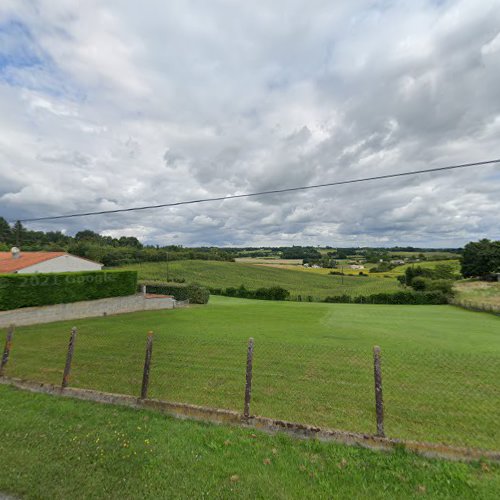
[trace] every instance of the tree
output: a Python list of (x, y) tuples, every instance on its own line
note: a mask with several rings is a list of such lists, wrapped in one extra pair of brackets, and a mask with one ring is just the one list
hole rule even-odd
[(97, 233), (91, 230), (83, 230), (76, 233), (74, 239), (77, 241), (92, 241), (99, 242), (101, 238), (101, 236)]
[(0, 243), (8, 244), (12, 242), (12, 231), (10, 226), (6, 220), (2, 217), (0, 217)]
[(471, 277), (484, 276), (490, 273), (500, 272), (500, 241), (491, 241), (487, 239), (483, 239), (477, 242), (469, 242), (464, 248), (461, 263), (461, 271), (464, 277)]
[(13, 229), (12, 230), (12, 243), (19, 246), (24, 242), (29, 242), (29, 238), (26, 238), (27, 234), (27, 232), (21, 222), (17, 221), (14, 225)]

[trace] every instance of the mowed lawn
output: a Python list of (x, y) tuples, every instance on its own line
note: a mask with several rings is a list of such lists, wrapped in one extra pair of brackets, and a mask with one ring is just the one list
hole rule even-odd
[[(344, 276), (328, 275), (312, 272), (304, 272), (300, 267), (284, 269), (268, 266), (248, 264), (248, 263), (190, 260), (186, 261), (174, 261), (169, 264), (169, 279), (184, 279), (188, 282), (195, 282), (211, 288), (217, 288), (238, 287), (242, 285), (251, 290), (278, 285), (288, 290), (294, 300), (299, 294), (305, 302), (309, 296), (316, 300), (322, 300), (327, 296), (347, 294), (353, 296), (396, 291), (401, 289), (397, 280), (377, 277)], [(132, 269), (138, 271), (140, 279), (166, 281), (167, 275), (167, 265), (164, 261), (157, 263), (142, 263), (123, 266), (120, 269)]]
[(375, 432), (372, 347), (381, 346), (387, 436), (500, 450), (499, 416), (500, 409), (500, 317), (467, 311), (451, 306), (406, 306), (273, 302), (212, 297), (208, 305), (175, 310), (138, 313), (18, 328), (6, 375), (60, 384), (70, 328), (74, 323), (79, 329), (70, 384), (107, 391), (139, 395), (147, 330), (154, 330), (154, 341), (150, 396), (175, 401), (242, 410), (244, 389), (247, 340), (251, 335), (255, 340), (254, 377), (252, 413), (357, 432)]
[(424, 496), (435, 498), (494, 498), (500, 487), (500, 467), (483, 461), (471, 464), (427, 459), (401, 451), (386, 453), (309, 440), (298, 440), (282, 435), (269, 435), (249, 429), (213, 425), (173, 419), (160, 414), (18, 391), (10, 387), (0, 386), (0, 455), (2, 459), (0, 470), (0, 492), (28, 499), (60, 499), (101, 498), (105, 499), (142, 498), (255, 498), (263, 499), (308, 498), (414, 498)]

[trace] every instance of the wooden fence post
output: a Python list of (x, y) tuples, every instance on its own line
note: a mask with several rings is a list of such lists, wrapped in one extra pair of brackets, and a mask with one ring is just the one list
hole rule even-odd
[(246, 375), (245, 395), (244, 408), (244, 418), (247, 419), (250, 417), (250, 404), (251, 400), (252, 378), (253, 361), (254, 339), (249, 337), (247, 354)]
[(10, 352), (12, 345), (12, 340), (15, 328), (13, 324), (8, 327), (5, 345), (2, 357), (0, 364), (0, 376), (4, 376), (4, 369), (9, 359)]
[(61, 388), (63, 389), (67, 387), (69, 383), (69, 380), (75, 344), (77, 333), (77, 328), (73, 327), (71, 331), (66, 360)]
[(143, 375), (141, 391), (141, 399), (146, 399), (147, 397), (149, 381), (150, 367), (152, 355), (153, 339), (153, 332), (149, 330), (147, 337), (146, 351), (145, 358)]
[(380, 348), (379, 346), (374, 346), (373, 350), (374, 362), (374, 371), (375, 393), (376, 412), (377, 430), (377, 436), (385, 437), (384, 428), (384, 408), (383, 403), (382, 378)]

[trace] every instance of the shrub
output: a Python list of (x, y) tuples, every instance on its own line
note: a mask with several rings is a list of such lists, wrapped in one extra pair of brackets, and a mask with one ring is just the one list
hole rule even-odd
[(377, 265), (377, 266), (370, 269), (371, 274), (372, 273), (379, 273), (391, 271), (396, 266), (387, 262), (382, 262)]
[(228, 287), (225, 289), (211, 289), (211, 293), (225, 296), (242, 298), (266, 300), (276, 300), (280, 301), (288, 299), (290, 295), (289, 291), (279, 286), (275, 286), (267, 288), (263, 287), (256, 290), (248, 290), (243, 284), (238, 288), (232, 287)]
[(414, 290), (419, 291), (439, 291), (448, 296), (453, 296), (453, 281), (445, 279), (435, 279), (425, 278), (420, 276), (413, 278), (411, 286)]
[(454, 296), (453, 285), (453, 281), (445, 279), (436, 279), (434, 280), (428, 280), (426, 290), (431, 291), (439, 291), (446, 295), (450, 296)]
[(420, 276), (413, 278), (411, 282), (411, 286), (414, 290), (418, 291), (422, 291), (426, 290), (427, 286), (427, 284), (429, 280)]
[(344, 295), (327, 297), (323, 302), (338, 303), (358, 303), (381, 304), (431, 305), (439, 305), (448, 303), (448, 297), (440, 291), (428, 291), (424, 292), (410, 291), (400, 291), (402, 292), (390, 293), (382, 293), (365, 296), (360, 296), (352, 297), (348, 295)]
[(287, 299), (290, 295), (289, 291), (279, 286), (274, 286), (269, 288), (260, 288), (255, 291), (255, 298), (265, 300), (272, 300), (283, 301)]
[(141, 281), (140, 285), (146, 285), (148, 293), (168, 295), (172, 295), (178, 301), (187, 300), (194, 304), (208, 304), (210, 293), (208, 289), (197, 284), (172, 283), (168, 282), (147, 282)]
[(98, 299), (111, 297), (132, 295), (136, 292), (137, 284), (137, 271), (86, 271), (84, 272), (48, 273), (0, 275), (0, 310), (10, 310), (24, 307), (48, 305)]

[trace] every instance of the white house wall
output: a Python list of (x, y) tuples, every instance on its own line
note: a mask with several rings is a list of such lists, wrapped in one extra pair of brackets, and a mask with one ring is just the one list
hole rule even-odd
[(22, 269), (18, 271), (19, 274), (36, 273), (69, 272), (88, 271), (97, 271), (102, 269), (102, 265), (71, 255), (65, 255), (44, 261)]

